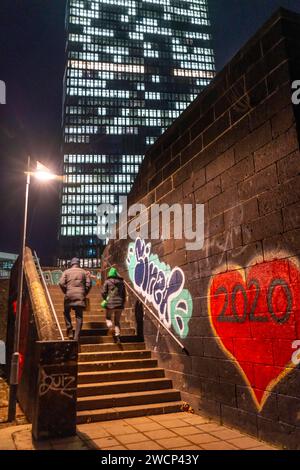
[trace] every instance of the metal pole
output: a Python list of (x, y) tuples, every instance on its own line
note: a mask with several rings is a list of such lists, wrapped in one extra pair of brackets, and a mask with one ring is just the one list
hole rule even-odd
[(19, 262), (17, 306), (15, 322), (14, 349), (11, 361), (10, 382), (8, 416), (8, 421), (11, 422), (15, 420), (16, 416), (17, 393), (19, 381), (19, 365), (20, 351), (19, 353), (20, 341), (21, 318), (22, 310), (23, 286), (25, 252), (27, 231), (28, 207), (30, 180), (30, 157), (28, 157), (26, 186), (23, 231), (22, 244)]

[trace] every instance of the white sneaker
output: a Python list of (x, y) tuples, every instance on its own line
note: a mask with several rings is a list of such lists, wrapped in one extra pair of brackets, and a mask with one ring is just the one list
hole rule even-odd
[(106, 320), (106, 325), (108, 329), (111, 329), (113, 326), (113, 322), (110, 320)]
[(115, 336), (120, 336), (120, 329), (117, 325), (115, 328)]

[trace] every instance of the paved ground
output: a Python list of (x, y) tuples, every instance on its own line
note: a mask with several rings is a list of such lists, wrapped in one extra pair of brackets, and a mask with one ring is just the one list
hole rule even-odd
[(78, 426), (78, 436), (65, 439), (58, 439), (37, 443), (32, 442), (31, 425), (21, 425), (0, 430), (0, 450), (88, 450), (92, 449), (105, 450), (239, 450), (276, 450), (275, 448), (239, 432), (219, 425), (203, 417), (186, 413), (173, 413), (175, 414), (164, 415), (88, 424)]
[[(8, 388), (6, 380), (5, 381), (3, 370), (0, 365), (0, 430), (3, 428), (8, 428), (6, 427), (10, 425), (7, 423), (8, 401)], [(16, 424), (27, 424), (27, 421), (19, 405), (17, 405), (16, 416)]]

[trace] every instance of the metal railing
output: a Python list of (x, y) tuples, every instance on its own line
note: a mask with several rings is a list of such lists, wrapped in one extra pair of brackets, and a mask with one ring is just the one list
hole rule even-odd
[[(189, 356), (189, 352), (183, 344), (164, 324), (147, 304), (130, 285), (125, 279), (123, 279), (124, 283), (129, 290), (130, 290), (146, 309), (151, 315), (151, 316), (155, 321), (159, 323), (159, 324), (182, 350), (185, 354)], [(110, 267), (116, 267), (116, 265), (112, 265), (111, 263), (106, 260), (105, 259), (105, 263)]]
[(50, 308), (57, 327), (62, 341), (64, 341), (64, 336), (58, 319), (52, 299), (46, 282), (44, 276), (36, 251), (34, 251), (34, 255), (35, 261), (42, 284), (43, 285)]

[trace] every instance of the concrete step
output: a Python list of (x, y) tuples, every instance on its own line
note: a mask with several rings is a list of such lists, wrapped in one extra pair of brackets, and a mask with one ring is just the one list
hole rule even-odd
[(163, 414), (180, 412), (182, 410), (183, 402), (179, 401), (175, 402), (171, 402), (159, 403), (144, 405), (120, 407), (105, 409), (100, 409), (81, 411), (77, 412), (77, 425), (81, 424), (122, 419), (137, 417), (156, 415)]
[(148, 391), (103, 395), (84, 397), (79, 397), (77, 400), (77, 410), (79, 411), (100, 409), (140, 405), (169, 402), (176, 401), (180, 401), (180, 392), (173, 389), (165, 389), (167, 390)]
[[(105, 322), (106, 318), (105, 314), (103, 313), (96, 313), (96, 314), (88, 312), (84, 312), (83, 317), (84, 321), (88, 321), (91, 322), (95, 321), (96, 322), (100, 321), (101, 322)], [(59, 320), (64, 322), (64, 314), (61, 312), (57, 312), (57, 316)], [(75, 318), (75, 314), (71, 313), (71, 317), (74, 318)]]
[[(62, 295), (63, 294), (61, 289), (59, 285), (48, 285), (48, 289), (51, 294), (58, 294)], [(101, 286), (92, 286), (90, 290), (88, 295), (94, 295), (101, 291)]]
[[(105, 321), (101, 322), (94, 322), (84, 321), (83, 324), (83, 329), (87, 330), (88, 329), (97, 330), (101, 329), (101, 330), (105, 329), (106, 331), (108, 330), (106, 325)], [(121, 327), (122, 329), (126, 329), (130, 328), (131, 324), (127, 321), (123, 321), (122, 323), (121, 321)], [(66, 330), (64, 323), (61, 322), (63, 321), (59, 319), (59, 323), (61, 324), (62, 328)], [(74, 329), (75, 327), (75, 318), (74, 321), (72, 319), (73, 327)]]
[[(107, 331), (106, 335), (102, 335), (86, 336), (84, 335), (86, 334), (81, 332), (80, 341), (80, 345), (87, 344), (113, 344), (111, 343), (117, 344), (115, 340), (115, 338), (112, 331), (107, 330)], [(62, 327), (61, 329), (65, 340), (68, 340), (68, 335), (66, 329)], [(134, 334), (131, 336), (125, 336), (125, 338), (135, 338)], [(124, 327), (123, 330), (121, 327), (121, 334), (124, 330)], [(75, 331), (73, 327), (73, 332)], [(83, 352), (85, 351), (81, 351), (79, 352)], [(126, 342), (128, 341), (127, 339)]]
[(142, 368), (153, 368), (157, 366), (157, 360), (148, 358), (143, 359), (132, 359), (122, 360), (106, 361), (98, 362), (100, 361), (84, 362), (78, 362), (78, 372), (93, 372), (100, 371), (119, 370), (123, 370), (137, 368), (141, 369)]
[[(113, 339), (111, 335), (109, 336), (82, 336), (80, 339), (80, 343), (81, 345), (88, 344), (108, 344), (106, 343), (114, 344)], [(122, 333), (121, 338), (122, 344), (127, 343), (139, 342), (140, 338), (135, 335), (136, 334), (124, 336)]]
[[(94, 312), (94, 315), (98, 315), (100, 313), (104, 313), (105, 315), (105, 309), (103, 308), (101, 308), (100, 303), (94, 304), (96, 305), (91, 305), (91, 308), (87, 310), (84, 310), (84, 313), (87, 313)], [(63, 303), (53, 302), (53, 307), (57, 314), (62, 313), (63, 313), (64, 309), (64, 305)]]
[[(97, 310), (85, 311), (84, 309), (83, 314), (83, 318), (85, 319), (87, 318), (92, 319), (89, 321), (93, 321), (93, 320), (98, 321), (98, 320), (102, 321), (106, 319), (106, 312), (103, 310)], [(61, 309), (55, 309), (56, 315), (60, 318), (64, 319), (64, 310), (63, 308)], [(124, 312), (122, 316), (121, 314), (121, 318), (128, 318), (128, 316)], [(75, 317), (75, 313), (72, 309), (71, 313), (71, 317)]]
[[(96, 318), (96, 320), (92, 319), (92, 320), (88, 317), (84, 315), (83, 318), (83, 323), (98, 323), (102, 324), (102, 328), (106, 327), (106, 319), (104, 316), (98, 317), (100, 316), (94, 317), (91, 318)], [(121, 319), (121, 325), (124, 324), (130, 323), (131, 321), (130, 319), (122, 318)], [(58, 317), (59, 323), (61, 323), (64, 327), (65, 322), (63, 317)], [(71, 316), (72, 322), (75, 322), (76, 321), (75, 316)], [(99, 327), (99, 325), (95, 326), (98, 327)]]
[[(62, 305), (64, 304), (64, 296), (62, 295), (52, 295), (50, 292), (50, 294), (53, 304)], [(103, 299), (101, 296), (95, 296), (91, 297), (88, 297), (89, 301), (91, 305), (100, 306), (101, 303)]]
[[(87, 297), (89, 298), (93, 298), (102, 297), (101, 290), (101, 289), (94, 290), (92, 289), (88, 295)], [(63, 292), (59, 289), (60, 290), (55, 290), (49, 289), (49, 294), (50, 292), (51, 297), (56, 298), (60, 297), (64, 297), (64, 296)]]
[[(59, 302), (64, 301), (64, 295), (59, 293), (55, 293), (49, 292), (52, 300), (54, 302)], [(100, 293), (98, 294), (93, 294), (88, 296), (87, 298), (90, 299), (91, 302), (95, 302), (102, 301), (102, 297)]]
[[(98, 329), (87, 329), (83, 328), (81, 332), (81, 337), (88, 336), (106, 336), (109, 334), (109, 330), (105, 328), (105, 329), (100, 328)], [(132, 335), (135, 333), (135, 329), (133, 328), (123, 328), (125, 329), (121, 329), (122, 336), (123, 335)], [(64, 327), (63, 331), (66, 331)], [(111, 339), (111, 334), (110, 337)]]
[(110, 351), (100, 352), (84, 352), (80, 353), (78, 359), (79, 363), (84, 362), (95, 362), (112, 361), (116, 360), (135, 359), (145, 359), (151, 358), (151, 351), (143, 350), (136, 350), (132, 351), (114, 351), (108, 352)]
[(78, 383), (81, 384), (99, 383), (114, 382), (119, 381), (117, 382), (132, 380), (152, 379), (157, 378), (164, 378), (165, 376), (164, 369), (159, 368), (139, 369), (135, 369), (121, 370), (98, 372), (78, 372)]
[[(84, 315), (93, 315), (97, 316), (101, 315), (105, 316), (107, 312), (98, 305), (95, 306), (88, 310), (83, 310)], [(64, 310), (64, 305), (53, 304), (55, 311), (57, 315), (63, 316)], [(75, 314), (74, 310), (71, 310), (71, 314)]]
[[(98, 298), (100, 299), (90, 299), (90, 304), (91, 308), (96, 308), (106, 310), (101, 307), (102, 298)], [(52, 302), (54, 306), (64, 307), (64, 298), (62, 297), (61, 299), (57, 298), (53, 298), (51, 295)]]
[(81, 345), (81, 351), (82, 353), (93, 352), (101, 352), (108, 351), (106, 352), (121, 351), (131, 351), (138, 350), (140, 351), (145, 349), (145, 343), (140, 342), (138, 343), (131, 343), (117, 344), (113, 343), (101, 344), (89, 344)]
[(137, 392), (146, 391), (168, 390), (172, 388), (172, 381), (168, 379), (164, 378), (160, 378), (154, 379), (133, 380), (118, 382), (108, 382), (104, 384), (99, 383), (95, 384), (79, 384), (77, 391), (77, 396), (81, 397), (100, 396), (116, 394), (133, 393)]

